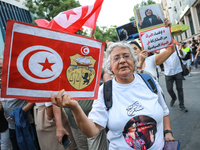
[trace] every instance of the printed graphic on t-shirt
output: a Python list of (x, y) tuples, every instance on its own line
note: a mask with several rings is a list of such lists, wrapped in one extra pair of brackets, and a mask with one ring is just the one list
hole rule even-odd
[(136, 102), (129, 106), (128, 107), (126, 110), (127, 110), (127, 115), (130, 116), (134, 116), (137, 111), (140, 111), (144, 109), (144, 108), (137, 100)]
[(129, 146), (135, 150), (146, 150), (150, 148), (153, 144), (155, 139), (155, 135), (157, 131), (157, 125), (156, 121), (152, 118), (148, 116), (142, 115), (131, 118), (124, 127), (123, 135), (125, 139), (125, 140)]

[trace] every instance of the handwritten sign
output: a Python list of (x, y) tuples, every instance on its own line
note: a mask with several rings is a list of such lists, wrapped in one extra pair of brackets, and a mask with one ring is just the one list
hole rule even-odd
[(144, 50), (147, 50), (147, 52), (152, 52), (163, 48), (170, 47), (174, 45), (173, 42), (173, 41), (170, 28), (163, 26), (165, 27), (161, 27), (154, 29), (143, 32), (140, 32), (139, 35), (142, 42), (142, 46)]
[(65, 89), (65, 93), (70, 94), (75, 99), (81, 100), (88, 99), (97, 99), (104, 51), (105, 43), (100, 41), (73, 34), (66, 33), (44, 28), (10, 20), (7, 23), (4, 56), (1, 91), (1, 96), (4, 98), (21, 98), (33, 101), (50, 101), (50, 97), (53, 92), (57, 95), (58, 91)]

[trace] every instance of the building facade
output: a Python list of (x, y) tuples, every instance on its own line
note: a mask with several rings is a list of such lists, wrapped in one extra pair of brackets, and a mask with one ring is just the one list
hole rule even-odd
[(25, 6), (25, 0), (0, 0), (0, 57), (3, 57), (4, 45), (5, 41), (6, 25), (8, 19), (14, 20), (27, 23), (32, 23), (32, 19), (31, 15), (28, 10)]
[(184, 24), (189, 26), (189, 29), (180, 35), (175, 37), (176, 40), (180, 42), (186, 42), (190, 40), (192, 40), (193, 36), (196, 40), (197, 38), (197, 36), (200, 35), (200, 0), (163, 0), (162, 3), (163, 7), (165, 7), (165, 13), (169, 15), (170, 21), (171, 19), (172, 24)]

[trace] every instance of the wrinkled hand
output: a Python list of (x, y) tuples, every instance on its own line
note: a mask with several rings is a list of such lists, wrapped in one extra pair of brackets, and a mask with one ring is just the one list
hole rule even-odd
[(57, 128), (56, 132), (56, 136), (59, 143), (62, 145), (62, 139), (65, 134), (69, 136), (69, 133), (63, 128), (65, 127), (59, 127), (61, 128)]
[(15, 120), (9, 116), (7, 119), (8, 120), (10, 120), (14, 122), (15, 124)]
[(171, 22), (167, 19), (169, 18), (166, 18), (164, 19), (165, 27), (169, 27), (167, 26), (171, 27)]
[(175, 139), (173, 137), (171, 133), (166, 133), (165, 136), (165, 141), (174, 141)]
[(56, 94), (52, 93), (51, 98), (52, 103), (57, 106), (59, 107), (63, 107), (71, 109), (76, 108), (78, 106), (78, 102), (77, 101), (72, 99), (72, 97), (68, 94), (64, 94), (63, 96), (63, 94), (65, 90), (64, 89), (60, 91), (59, 92), (57, 96), (57, 100), (55, 99), (55, 95)]

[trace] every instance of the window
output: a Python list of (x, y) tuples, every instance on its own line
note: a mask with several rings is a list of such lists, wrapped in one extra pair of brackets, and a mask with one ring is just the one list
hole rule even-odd
[(200, 5), (199, 3), (196, 7), (198, 20), (199, 22), (199, 27), (200, 25)]
[[(187, 32), (185, 30), (184, 34), (185, 32), (185, 36), (187, 39)], [(184, 20), (183, 19), (183, 24), (185, 24)]]
[(193, 21), (191, 16), (191, 12), (188, 16), (190, 26), (191, 34), (194, 35), (195, 34), (194, 30)]

